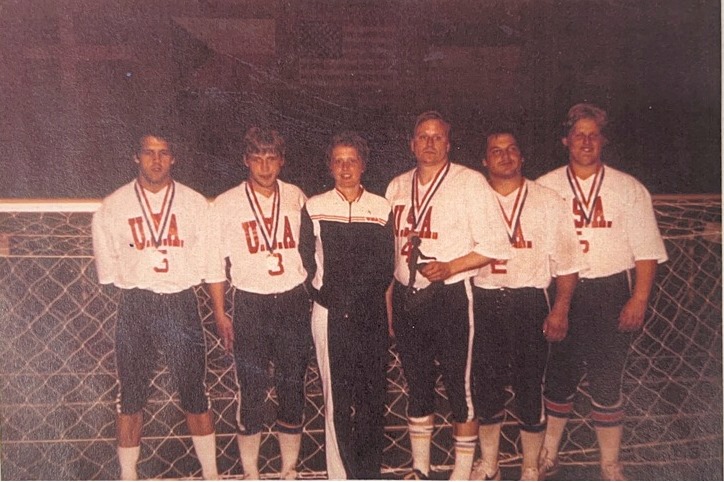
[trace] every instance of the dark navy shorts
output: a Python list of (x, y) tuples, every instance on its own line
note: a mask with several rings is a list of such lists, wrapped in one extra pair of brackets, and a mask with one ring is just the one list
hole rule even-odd
[(157, 368), (160, 352), (164, 353), (173, 381), (179, 393), (182, 409), (188, 413), (199, 414), (208, 411), (210, 407), (205, 385), (206, 363), (206, 346), (194, 291), (190, 288), (179, 293), (159, 294), (140, 289), (123, 290), (119, 304), (116, 328), (116, 359), (120, 390), (117, 406), (118, 413), (130, 415), (141, 411), (149, 398), (151, 380)]
[(236, 289), (234, 295), (234, 354), (240, 393), (240, 402), (237, 414), (238, 432), (243, 435), (253, 435), (263, 430), (265, 400), (272, 381), (270, 374), (270, 362), (274, 365), (273, 383), (276, 389), (278, 404), (275, 430), (286, 433), (302, 433), (305, 398), (305, 377), (312, 346), (309, 296), (302, 284), (289, 291), (276, 294), (256, 294)]
[(551, 344), (551, 349), (545, 381), (545, 397), (549, 415), (566, 416), (569, 411), (579, 383), (585, 374), (588, 384), (587, 390), (595, 407), (606, 410), (617, 409), (621, 406), (622, 379), (627, 356), (633, 334), (618, 331), (619, 314), (631, 295), (631, 284), (629, 273), (625, 271), (611, 276), (593, 279), (580, 279), (573, 296), (569, 318), (568, 336), (561, 342)]
[(472, 287), (469, 278), (459, 282), (443, 286), (439, 293), (423, 304), (408, 311), (404, 308), (403, 293), (407, 288), (395, 281), (393, 292), (394, 329), (397, 341), (397, 350), (399, 354), (409, 393), (407, 413), (409, 417), (422, 417), (435, 413), (435, 387), (438, 376), (437, 360), (455, 423), (465, 423), (475, 419), (472, 390), (472, 339), (474, 331)]
[(473, 359), (475, 390), (475, 408), (481, 425), (502, 423), (506, 403), (510, 397), (505, 388), (510, 385), (515, 395), (511, 408), (518, 419), (521, 429), (530, 432), (539, 432), (545, 429), (543, 410), (542, 386), (548, 352), (548, 344), (542, 332), (543, 323), (549, 312), (549, 300), (545, 290), (533, 288), (501, 289), (485, 289), (474, 287), (475, 309), (475, 339)]

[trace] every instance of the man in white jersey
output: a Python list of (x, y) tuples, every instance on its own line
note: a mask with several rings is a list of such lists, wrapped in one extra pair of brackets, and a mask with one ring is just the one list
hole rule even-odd
[(113, 284), (122, 289), (116, 325), (116, 361), (120, 387), (117, 405), (117, 438), (122, 480), (136, 480), (143, 420), (142, 411), (150, 394), (150, 381), (155, 369), (160, 349), (164, 352), (174, 381), (179, 392), (188, 427), (205, 479), (218, 479), (215, 455), (215, 433), (210, 404), (204, 382), (206, 370), (206, 346), (193, 287), (200, 284), (206, 276), (206, 252), (209, 235), (208, 224), (208, 203), (203, 196), (171, 178), (171, 169), (175, 161), (172, 144), (164, 134), (150, 130), (141, 136), (134, 159), (138, 167), (138, 178), (107, 196), (93, 218), (92, 229), (94, 251), (99, 280), (103, 284)]
[(417, 162), (416, 168), (393, 179), (387, 189), (386, 196), (392, 207), (395, 232), (395, 280), (390, 288), (390, 329), (397, 339), (397, 346), (409, 391), (407, 411), (414, 469), (409, 477), (428, 478), (430, 467), (430, 448), (434, 422), (436, 369), (435, 360), (439, 363), (453, 415), (453, 431), (455, 447), (455, 466), (450, 479), (467, 479), (470, 475), (478, 429), (473, 403), (471, 366), (474, 328), (471, 278), (479, 268), (494, 259), (509, 259), (511, 250), (493, 192), (482, 174), (449, 161), (449, 125), (438, 112), (431, 111), (418, 115), (410, 145)]
[[(238, 431), (237, 439), (244, 472), (247, 478), (259, 479), (258, 458), (263, 424), (264, 404), (269, 383), (267, 372), (271, 361), (274, 365), (274, 380), (279, 404), (275, 428), (280, 446), (282, 479), (294, 479), (301, 441), (304, 405), (304, 379), (311, 347), (310, 310), (309, 295), (304, 285), (307, 277), (298, 249), (301, 215), (306, 198), (300, 188), (277, 179), (285, 160), (285, 142), (277, 131), (253, 127), (246, 132), (243, 162), (250, 171), (247, 180), (216, 198), (212, 210), (212, 222), (217, 238), (216, 251), (212, 256), (209, 281), (216, 324), (225, 348), (234, 353), (240, 393), (240, 405), (237, 413)], [(225, 260), (228, 256), (233, 289), (233, 322), (225, 313)]]
[[(510, 384), (515, 395), (513, 408), (518, 421), (523, 455), (521, 480), (539, 480), (538, 460), (545, 429), (545, 418), (542, 407), (542, 385), (548, 351), (547, 341), (557, 342), (565, 337), (568, 325), (568, 311), (582, 261), (576, 236), (563, 199), (553, 191), (522, 177), (523, 156), (512, 130), (499, 129), (488, 135), (483, 164), (487, 169), (489, 183), (494, 190), (514, 254), (508, 261), (494, 261), (479, 270), (474, 279), (475, 319), (475, 346), (473, 359), (475, 390), (475, 407), (480, 425), (479, 434), (482, 457), (475, 464), (471, 478), (475, 480), (499, 480), (498, 452), (506, 402), (509, 396), (504, 387)], [(548, 288), (554, 275), (556, 280), (555, 299), (551, 299)]]
[(605, 131), (608, 121), (606, 111), (590, 104), (576, 104), (569, 110), (562, 142), (568, 151), (569, 163), (541, 177), (537, 182), (556, 191), (566, 200), (587, 266), (579, 274), (579, 282), (571, 304), (569, 334), (565, 340), (552, 346), (546, 377), (545, 399), (548, 421), (542, 457), (542, 470), (549, 476), (556, 472), (559, 447), (567, 420), (572, 410), (577, 386), (585, 371), (592, 404), (591, 416), (600, 450), (601, 475), (604, 480), (623, 480), (624, 476), (619, 459), (624, 411), (621, 390), (623, 371), (633, 332), (641, 329), (655, 277), (657, 264), (668, 260), (655, 218), (650, 195), (644, 186), (634, 178), (604, 164), (601, 159), (602, 150), (607, 141)]
[(387, 381), (386, 368), (389, 360), (385, 294), (392, 278), (394, 244), (389, 204), (385, 198), (366, 191), (360, 182), (370, 153), (367, 142), (356, 133), (344, 132), (334, 137), (327, 150), (328, 165), (335, 182), (335, 189), (309, 199), (303, 212), (300, 250), (310, 273), (315, 273), (312, 282), (315, 302), (312, 313), (312, 327), (325, 401), (325, 451), (328, 479), (379, 479), (384, 445), (384, 422)]

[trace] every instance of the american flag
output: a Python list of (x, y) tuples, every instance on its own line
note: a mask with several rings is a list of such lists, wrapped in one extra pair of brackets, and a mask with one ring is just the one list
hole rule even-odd
[(342, 25), (338, 22), (305, 21), (301, 23), (298, 36), (299, 82), (304, 85), (328, 89), (385, 88), (395, 80), (398, 70), (398, 57), (395, 38), (396, 30), (393, 26)]

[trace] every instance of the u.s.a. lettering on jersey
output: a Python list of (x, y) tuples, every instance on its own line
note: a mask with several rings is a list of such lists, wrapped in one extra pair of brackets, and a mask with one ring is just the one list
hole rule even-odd
[[(395, 232), (398, 237), (407, 237), (413, 230), (411, 226), (414, 224), (412, 209), (411, 207), (409, 211), (406, 219), (408, 226), (401, 228), (401, 221), (405, 207), (404, 205), (396, 205), (394, 208), (394, 214)], [(420, 224), (419, 229), (415, 231), (415, 234), (421, 238), (419, 239), (438, 239), (438, 232), (432, 231), (431, 222), (433, 206), (430, 206), (424, 214), (423, 220)]]
[[(144, 228), (144, 219), (140, 216), (127, 219), (130, 227), (134, 243), (133, 244), (137, 250), (141, 250), (152, 247), (153, 241), (147, 238)], [(184, 247), (184, 241), (179, 236), (178, 226), (175, 214), (171, 214), (166, 235), (160, 242), (160, 246), (165, 247)], [(154, 214), (154, 221), (157, 226), (160, 221), (160, 215)]]
[[(258, 230), (258, 225), (256, 220), (248, 221), (242, 223), (242, 228), (244, 232), (248, 250), (250, 254), (254, 254), (260, 251), (263, 252), (267, 250), (265, 243), (262, 243)], [(293, 249), (297, 246), (288, 216), (284, 216), (284, 220), (283, 237), (281, 243), (275, 239), (272, 246), (272, 250), (283, 249)], [(265, 220), (265, 221), (270, 229), (271, 220)]]

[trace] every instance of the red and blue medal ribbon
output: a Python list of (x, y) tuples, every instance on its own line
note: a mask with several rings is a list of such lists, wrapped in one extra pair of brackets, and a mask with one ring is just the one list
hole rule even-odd
[(513, 243), (515, 239), (515, 234), (520, 224), (520, 220), (523, 209), (528, 193), (528, 186), (524, 180), (522, 186), (518, 188), (518, 190), (511, 214), (508, 216), (503, 205), (498, 198), (497, 200), (505, 221), (507, 234), (510, 242)]
[(589, 191), (588, 197), (585, 196), (577, 178), (569, 166), (566, 169), (567, 179), (575, 197), (578, 201), (580, 205), (586, 222), (585, 225), (589, 225), (591, 221), (595, 205), (595, 201), (599, 195), (603, 181), (605, 172), (605, 166), (601, 165), (599, 169), (597, 170)]
[(273, 254), (274, 245), (276, 240), (278, 229), (280, 214), (280, 196), (278, 183), (275, 183), (272, 205), (272, 211), (271, 216), (272, 224), (268, 226), (262, 209), (255, 192), (247, 181), (245, 184), (245, 190), (248, 201), (256, 221), (260, 228), (261, 234), (267, 248), (268, 253)]
[(160, 214), (160, 222), (157, 222), (153, 216), (153, 212), (144, 189), (136, 182), (134, 185), (134, 190), (144, 218), (149, 230), (154, 249), (161, 246), (165, 231), (166, 231), (170, 217), (173, 202), (175, 194), (175, 184), (172, 180), (166, 188)]
[(427, 211), (430, 203), (435, 194), (450, 170), (450, 162), (447, 162), (437, 173), (431, 184), (425, 192), (420, 201), (419, 188), (418, 170), (416, 169), (412, 179), (410, 218), (410, 222), (412, 231), (416, 232), (419, 224), (424, 217), (425, 212)]

